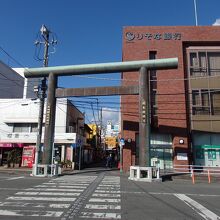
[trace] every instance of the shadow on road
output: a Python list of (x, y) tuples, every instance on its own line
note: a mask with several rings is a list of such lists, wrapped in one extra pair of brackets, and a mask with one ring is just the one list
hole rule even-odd
[(118, 171), (119, 170), (116, 165), (116, 164), (114, 165), (110, 168), (106, 167), (106, 163), (105, 161), (101, 161), (101, 162), (90, 164), (84, 167), (83, 169), (79, 170), (74, 170), (64, 171), (60, 176), (68, 175), (85, 174), (90, 173), (94, 173), (98, 174), (104, 172), (114, 171)]

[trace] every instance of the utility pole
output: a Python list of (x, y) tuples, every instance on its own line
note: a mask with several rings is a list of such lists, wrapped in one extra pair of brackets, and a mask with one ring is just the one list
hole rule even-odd
[[(38, 90), (37, 94), (39, 98), (39, 108), (38, 127), (37, 138), (36, 145), (35, 160), (35, 164), (33, 172), (33, 175), (38, 175), (38, 168), (37, 168), (39, 160), (41, 149), (42, 128), (43, 125), (44, 101), (46, 97), (47, 84), (46, 83), (46, 77), (45, 77), (41, 80), (41, 84), (38, 86)], [(50, 32), (45, 25), (42, 25), (41, 29), (40, 30), (42, 36), (44, 40), (44, 42), (37, 42), (40, 43), (44, 43), (44, 50), (43, 67), (47, 67), (48, 65), (48, 60), (49, 42), (49, 38)]]
[(102, 106), (100, 109), (100, 149), (102, 146)]

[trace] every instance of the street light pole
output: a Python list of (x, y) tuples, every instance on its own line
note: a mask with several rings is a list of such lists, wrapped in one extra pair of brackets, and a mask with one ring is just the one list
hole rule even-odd
[[(78, 139), (78, 141), (77, 145), (80, 145), (78, 146), (79, 148), (79, 161), (78, 162), (79, 166), (79, 170), (81, 170), (81, 168), (82, 160), (81, 162), (82, 156), (82, 145), (83, 143), (81, 139), (82, 138)], [(84, 120), (84, 118), (78, 117), (77, 118), (77, 129), (78, 137), (80, 137), (81, 136), (80, 131), (79, 122), (80, 120)], [(84, 125), (84, 122), (83, 123)]]

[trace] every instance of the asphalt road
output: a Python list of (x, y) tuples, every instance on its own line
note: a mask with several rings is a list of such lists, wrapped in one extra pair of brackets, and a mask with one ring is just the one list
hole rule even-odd
[(75, 219), (124, 219), (128, 220), (165, 219), (169, 220), (192, 219), (192, 220), (205, 219), (215, 220), (220, 219), (220, 182), (216, 181), (208, 185), (207, 181), (200, 181), (193, 185), (190, 180), (183, 180), (179, 179), (160, 183), (150, 183), (129, 181), (126, 175), (120, 175), (119, 171), (101, 170), (97, 171), (91, 170), (71, 175), (67, 175), (56, 178), (45, 178), (33, 177), (23, 174), (14, 174), (0, 173), (0, 218), (5, 220), (22, 219), (56, 219), (60, 220)]

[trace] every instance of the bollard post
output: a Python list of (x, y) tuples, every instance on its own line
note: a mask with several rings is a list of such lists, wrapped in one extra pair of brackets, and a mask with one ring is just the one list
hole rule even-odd
[(193, 169), (192, 170), (192, 183), (195, 184), (195, 177)]
[(160, 179), (160, 168), (158, 166), (157, 171), (157, 179)]
[(208, 169), (208, 182), (210, 185), (211, 181), (210, 171)]

